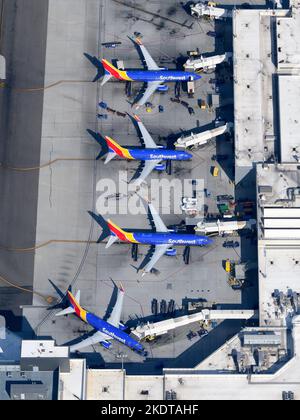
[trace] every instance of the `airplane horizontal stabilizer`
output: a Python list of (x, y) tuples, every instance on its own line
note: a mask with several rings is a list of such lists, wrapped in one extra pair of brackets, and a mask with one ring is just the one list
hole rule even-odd
[(106, 245), (106, 249), (110, 248), (118, 239), (118, 237), (113, 235), (111, 236), (110, 237)]
[(112, 75), (108, 73), (108, 74), (106, 73), (103, 78), (102, 83), (101, 81), (101, 86), (103, 86), (113, 77)]
[[(72, 305), (70, 306), (64, 310), (56, 314), (57, 317), (64, 316), (75, 313), (75, 309)], [(77, 304), (80, 305), (80, 289), (76, 294), (74, 299)], [(69, 293), (68, 294), (69, 296)]]
[(108, 152), (106, 159), (104, 163), (105, 165), (109, 163), (109, 162), (115, 158), (116, 154), (117, 153), (111, 152), (109, 154)]
[(75, 312), (74, 308), (70, 307), (69, 307), (64, 310), (56, 314), (57, 317), (64, 316), (75, 313)]

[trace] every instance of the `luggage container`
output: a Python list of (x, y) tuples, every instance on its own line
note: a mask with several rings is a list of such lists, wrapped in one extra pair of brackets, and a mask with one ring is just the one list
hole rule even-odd
[(230, 260), (227, 260), (225, 264), (225, 271), (228, 273), (232, 272), (231, 271), (231, 264)]
[(213, 166), (213, 172), (212, 170), (213, 176), (214, 177), (218, 177), (219, 176), (219, 172), (220, 172), (219, 168), (215, 166), (214, 168)]

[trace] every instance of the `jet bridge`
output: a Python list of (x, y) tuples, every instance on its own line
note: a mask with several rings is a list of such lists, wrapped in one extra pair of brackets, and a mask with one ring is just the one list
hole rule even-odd
[(177, 318), (174, 318), (155, 323), (148, 323), (144, 325), (139, 326), (131, 332), (141, 340), (148, 338), (154, 338), (168, 333), (173, 330), (177, 328), (182, 327), (198, 322), (203, 322), (207, 323), (211, 321), (218, 320), (248, 320), (258, 315), (254, 310), (210, 310), (206, 309), (201, 312)]
[(208, 235), (217, 233), (220, 236), (226, 233), (232, 234), (237, 231), (247, 229), (251, 230), (256, 224), (256, 220), (252, 219), (247, 221), (221, 221), (219, 220), (211, 222), (204, 220), (198, 223), (195, 229), (196, 233)]
[(217, 65), (228, 62), (232, 57), (233, 53), (227, 52), (224, 54), (211, 56), (209, 57), (202, 56), (202, 55), (198, 58), (192, 58), (188, 59), (184, 66), (184, 68), (188, 71), (206, 71), (215, 69)]
[(202, 146), (206, 144), (212, 139), (222, 135), (228, 132), (233, 128), (233, 124), (231, 123), (225, 123), (211, 130), (208, 130), (204, 132), (196, 134), (192, 133), (189, 136), (183, 137), (178, 138), (175, 144), (176, 149), (177, 148), (182, 148), (195, 147)]
[(197, 18), (206, 17), (212, 20), (217, 19), (225, 19), (232, 18), (232, 11), (230, 10), (218, 7), (215, 7), (215, 4), (211, 3), (204, 4), (202, 3), (196, 3), (198, 4), (191, 5), (191, 15)]

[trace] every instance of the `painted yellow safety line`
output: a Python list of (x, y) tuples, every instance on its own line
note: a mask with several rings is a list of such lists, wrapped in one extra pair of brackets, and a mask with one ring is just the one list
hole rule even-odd
[(89, 83), (93, 83), (93, 81), (89, 80), (61, 80), (59, 81), (46, 86), (37, 87), (25, 88), (18, 88), (6, 86), (7, 88), (12, 90), (15, 92), (21, 92), (19, 93), (25, 92), (23, 93), (30, 92), (28, 93), (32, 92), (32, 93), (36, 92), (45, 91), (52, 88), (60, 85), (63, 84)]
[(11, 252), (21, 252), (19, 253), (26, 252), (32, 252), (50, 245), (53, 244), (97, 244), (97, 242), (96, 241), (76, 240), (61, 240), (53, 239), (55, 240), (51, 240), (47, 241), (35, 246), (26, 248), (17, 248), (2, 246), (0, 246), (0, 250), (3, 250)]
[(0, 163), (0, 167), (4, 169), (19, 172), (27, 172), (34, 171), (46, 168), (52, 165), (61, 161), (93, 161), (96, 159), (88, 158), (57, 158), (42, 165), (34, 167), (27, 167), (21, 168), (23, 167), (17, 167), (10, 165)]
[(50, 296), (47, 297), (35, 291), (27, 289), (18, 285), (14, 283), (13, 283), (2, 276), (0, 276), (0, 281), (10, 286), (11, 287), (15, 288), (24, 292), (27, 293), (33, 294), (39, 296), (45, 300), (48, 304), (53, 304), (54, 302), (54, 298)]

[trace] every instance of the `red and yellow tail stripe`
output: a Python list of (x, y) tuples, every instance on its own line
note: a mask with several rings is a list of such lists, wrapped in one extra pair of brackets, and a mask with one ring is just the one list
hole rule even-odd
[(135, 239), (135, 238), (133, 233), (128, 233), (123, 230), (120, 228), (115, 224), (112, 221), (108, 220), (108, 222), (107, 222), (110, 229), (121, 241), (136, 244), (140, 243)]
[(111, 138), (109, 137), (105, 137), (108, 147), (119, 156), (124, 158), (127, 159), (131, 160), (135, 159), (133, 158), (128, 150), (129, 149), (124, 148), (121, 146)]
[(130, 81), (134, 81), (128, 75), (126, 71), (119, 70), (106, 60), (104, 59), (103, 58), (102, 63), (106, 71), (114, 77), (119, 80)]
[(69, 290), (68, 293), (68, 297), (71, 304), (75, 311), (76, 315), (80, 318), (85, 322), (87, 322), (87, 311), (82, 308), (76, 300), (72, 293)]

